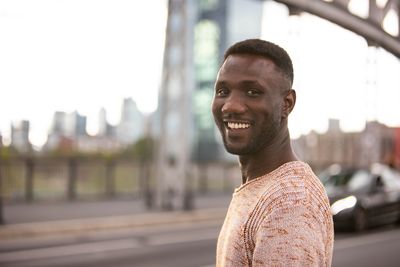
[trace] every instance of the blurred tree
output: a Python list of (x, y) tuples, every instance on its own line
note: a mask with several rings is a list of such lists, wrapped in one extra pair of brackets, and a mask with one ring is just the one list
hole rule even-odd
[(4, 224), (3, 207), (3, 202), (4, 186), (2, 165), (5, 163), (1, 161), (5, 161), (9, 159), (10, 157), (17, 156), (19, 155), (18, 151), (13, 147), (9, 146), (3, 146), (5, 147), (0, 147), (0, 225), (3, 224)]
[(15, 147), (9, 146), (3, 146), (5, 147), (0, 147), (0, 159), (4, 160), (9, 158), (12, 157), (19, 156), (20, 154)]
[(141, 138), (136, 142), (126, 147), (120, 154), (120, 156), (127, 157), (132, 157), (141, 161), (150, 161), (152, 160), (154, 155), (153, 151), (154, 147), (154, 142), (153, 138), (147, 136)]

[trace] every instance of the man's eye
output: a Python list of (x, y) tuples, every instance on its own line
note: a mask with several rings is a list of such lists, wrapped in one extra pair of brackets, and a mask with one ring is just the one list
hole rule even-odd
[(250, 89), (248, 90), (247, 90), (246, 94), (249, 96), (253, 97), (258, 96), (261, 94), (260, 91), (254, 89)]
[(226, 96), (228, 94), (228, 90), (224, 88), (220, 88), (222, 89), (218, 89), (216, 92), (216, 95), (219, 96)]

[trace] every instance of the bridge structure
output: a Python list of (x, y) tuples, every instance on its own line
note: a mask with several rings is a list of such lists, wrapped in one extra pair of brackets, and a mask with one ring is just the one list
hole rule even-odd
[[(274, 0), (277, 2), (287, 5), (291, 14), (297, 14), (300, 12), (307, 12), (332, 22), (357, 34), (364, 37), (370, 45), (379, 46), (385, 49), (400, 59), (400, 21), (399, 17), (400, 11), (400, 0), (386, 0), (382, 1), (376, 0), (364, 0), (368, 11), (362, 17), (350, 9), (352, 0), (329, 0)], [(397, 21), (397, 32), (389, 33), (385, 26), (385, 21), (391, 14)]]
[[(191, 0), (168, 0), (168, 16), (162, 82), (159, 98), (158, 122), (159, 126), (157, 152), (157, 178), (156, 203), (169, 203), (168, 206), (179, 208), (186, 206), (182, 204), (174, 204), (169, 193), (172, 189), (176, 193), (177, 203), (188, 203), (188, 178), (192, 173), (190, 167), (190, 162), (193, 157), (194, 139), (198, 130), (195, 125), (198, 120), (194, 115), (192, 95), (204, 85), (208, 94), (205, 107), (210, 104), (212, 96), (212, 80), (198, 80), (199, 67), (195, 62), (197, 50), (193, 49), (203, 36), (210, 43), (216, 42), (216, 45), (204, 49), (208, 51), (218, 49), (207, 60), (216, 63), (207, 67), (214, 68), (214, 75), (222, 57), (223, 52), (228, 45), (229, 38), (226, 34), (229, 30), (227, 10), (233, 2), (246, 2), (246, 0), (203, 0), (199, 1)], [(273, 0), (289, 7), (289, 15), (297, 15), (304, 11), (328, 20), (365, 38), (369, 46), (380, 46), (400, 59), (400, 0), (365, 0), (368, 12), (362, 15), (355, 13), (351, 8), (352, 2), (357, 0)], [(215, 32), (219, 35), (196, 36), (197, 26), (203, 20), (214, 22)], [(389, 31), (385, 26), (385, 21), (391, 16), (397, 24), (397, 31)], [(271, 0), (248, 0), (248, 5), (260, 4), (249, 13), (254, 14), (254, 10), (261, 10), (262, 2)], [(217, 149), (209, 153), (211, 157), (218, 153)], [(253, 25), (248, 27), (249, 32), (255, 27)], [(259, 19), (255, 15), (254, 20)], [(257, 23), (261, 24), (261, 18)], [(212, 126), (209, 132), (213, 132)], [(213, 143), (212, 147), (218, 144)]]

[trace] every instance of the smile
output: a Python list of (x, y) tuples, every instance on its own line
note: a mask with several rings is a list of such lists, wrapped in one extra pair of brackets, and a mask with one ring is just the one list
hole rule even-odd
[(248, 123), (240, 123), (232, 122), (228, 122), (226, 123), (229, 129), (246, 129), (250, 127), (250, 124)]

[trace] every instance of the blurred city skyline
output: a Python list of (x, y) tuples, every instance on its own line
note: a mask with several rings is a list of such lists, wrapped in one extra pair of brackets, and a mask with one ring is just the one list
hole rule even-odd
[(87, 116), (87, 129), (89, 134), (96, 134), (98, 112), (102, 106), (108, 111), (108, 118), (111, 124), (115, 125), (119, 122), (122, 99), (131, 97), (144, 114), (156, 110), (161, 73), (167, 11), (167, 0), (156, 0), (140, 2), (130, 1), (60, 1), (47, 0), (37, 1), (10, 1), (0, 0), (0, 132), (3, 136), (4, 141), (9, 141), (11, 121), (30, 120), (30, 141), (38, 147), (45, 143), (54, 111), (72, 112), (76, 110), (81, 114)]
[[(141, 138), (145, 138), (150, 129), (149, 118), (143, 113), (139, 111), (136, 102), (131, 98), (123, 98), (120, 113), (120, 119), (117, 124), (110, 124), (108, 119), (107, 110), (102, 107), (98, 112), (96, 126), (98, 130), (94, 135), (87, 132), (87, 116), (81, 114), (76, 110), (72, 112), (59, 111), (55, 111), (49, 124), (46, 141), (44, 145), (39, 147), (29, 141), (30, 125), (30, 120), (22, 120), (11, 123), (11, 141), (9, 145), (15, 148), (19, 153), (26, 153), (34, 151), (40, 151), (45, 153), (51, 151), (72, 151), (72, 150), (84, 152), (114, 152), (122, 149), (125, 147), (133, 144)], [(2, 140), (0, 141), (1, 146)]]
[[(0, 113), (0, 133), (6, 141), (9, 137), (11, 122), (28, 119), (31, 123), (30, 141), (37, 146), (42, 145), (46, 140), (52, 117), (55, 111), (71, 112), (76, 110), (88, 118), (88, 134), (96, 134), (98, 113), (102, 106), (107, 110), (109, 123), (116, 125), (120, 119), (120, 106), (123, 98), (131, 97), (145, 114), (156, 110), (161, 77), (166, 17), (166, 0), (157, 0), (143, 2), (121, 1), (117, 2), (107, 1), (10, 1), (0, 0), (0, 86), (1, 90)], [(394, 109), (400, 105), (400, 64), (397, 58), (380, 48), (369, 48), (363, 38), (329, 22), (308, 14), (290, 17), (285, 6), (267, 0), (264, 4), (264, 17), (261, 38), (275, 42), (288, 50), (293, 59), (295, 74), (294, 88), (298, 91), (298, 102), (289, 122), (293, 138), (312, 130), (323, 131), (327, 128), (329, 118), (340, 119), (342, 128), (349, 131), (361, 130), (367, 120), (378, 120), (391, 126), (400, 126), (400, 121)], [(388, 27), (394, 32), (399, 29), (393, 28)], [(354, 8), (362, 11), (362, 6)]]

